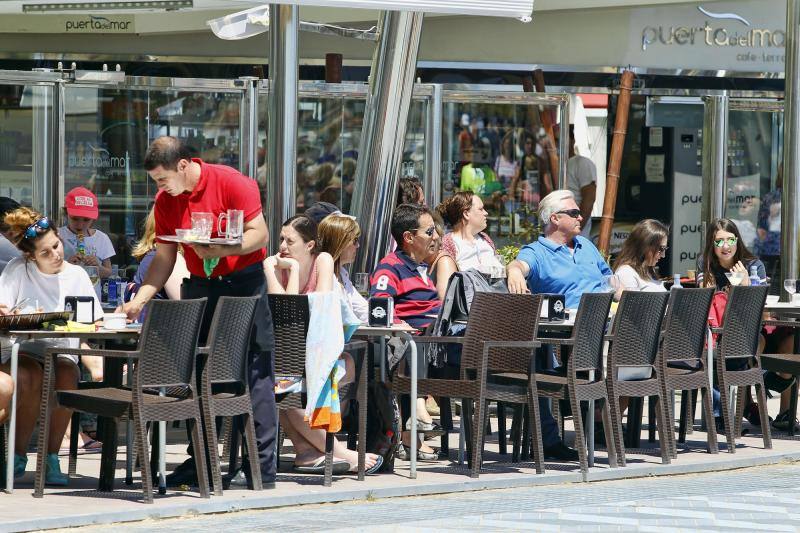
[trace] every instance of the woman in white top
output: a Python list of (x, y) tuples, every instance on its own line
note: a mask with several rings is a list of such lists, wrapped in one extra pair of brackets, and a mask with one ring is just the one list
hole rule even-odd
[[(102, 310), (89, 277), (83, 268), (65, 262), (62, 242), (47, 218), (28, 208), (22, 207), (7, 214), (4, 221), (9, 228), (11, 240), (21, 252), (21, 256), (11, 260), (0, 276), (0, 315), (7, 315), (13, 307), (22, 304), (20, 312), (49, 311), (63, 311), (65, 296), (90, 296), (94, 298), (95, 316), (102, 316)], [(43, 374), (41, 364), (45, 349), (55, 346), (78, 348), (77, 340), (52, 339), (41, 341), (31, 341), (21, 344), (17, 388), (19, 396), (15, 446), (14, 475), (18, 477), (24, 474), (27, 461), (27, 447), (38, 417)], [(53, 485), (67, 485), (68, 479), (60, 470), (58, 452), (71, 415), (71, 410), (57, 408), (52, 410), (46, 464), (46, 483)], [(55, 386), (58, 391), (76, 389), (79, 374), (76, 356), (61, 356), (57, 361)], [(5, 372), (9, 363), (4, 363), (0, 368)]]
[(660, 259), (664, 257), (668, 247), (669, 229), (662, 223), (653, 219), (645, 219), (635, 225), (617, 257), (614, 264), (615, 273), (618, 277), (623, 290), (656, 291), (665, 291), (663, 282), (659, 281), (656, 270), (656, 266)]
[(319, 224), (317, 230), (317, 238), (321, 252), (329, 254), (333, 259), (336, 278), (341, 287), (345, 298), (356, 317), (363, 323), (368, 322), (368, 304), (365, 298), (356, 290), (351, 281), (345, 266), (352, 263), (355, 259), (361, 233), (359, 225), (354, 217), (339, 213), (334, 213), (324, 218)]
[(483, 232), (487, 225), (487, 212), (480, 197), (469, 191), (461, 191), (444, 200), (437, 208), (443, 219), (453, 230), (442, 238), (441, 251), (443, 256), (438, 262), (436, 275), (439, 294), (443, 297), (449, 279), (453, 272), (472, 268), (491, 276), (496, 276), (505, 271), (495, 252), (495, 245), (487, 234)]

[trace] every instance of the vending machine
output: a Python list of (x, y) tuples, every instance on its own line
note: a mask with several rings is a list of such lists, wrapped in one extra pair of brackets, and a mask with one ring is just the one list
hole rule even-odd
[(683, 274), (696, 268), (697, 257), (702, 248), (701, 206), (702, 202), (702, 129), (667, 127), (645, 127), (642, 139), (642, 182), (640, 196), (647, 217), (670, 223), (670, 240), (667, 255), (659, 264), (660, 274), (664, 276), (676, 273)]

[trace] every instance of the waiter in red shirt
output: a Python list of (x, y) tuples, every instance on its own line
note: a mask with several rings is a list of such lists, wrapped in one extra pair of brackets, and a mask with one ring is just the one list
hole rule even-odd
[[(219, 296), (260, 296), (252, 335), (249, 365), (249, 384), (252, 401), (260, 467), (264, 488), (274, 487), (276, 472), (275, 449), (277, 424), (274, 391), (274, 367), (273, 362), (274, 338), (262, 262), (265, 258), (268, 233), (256, 181), (227, 166), (210, 164), (191, 156), (186, 146), (175, 137), (163, 136), (153, 141), (145, 155), (144, 167), (159, 189), (155, 199), (156, 235), (176, 235), (176, 229), (191, 227), (191, 212), (212, 213), (214, 218), (230, 209), (242, 210), (244, 215), (242, 242), (237, 246), (192, 245), (184, 247), (184, 256), (191, 277), (184, 280), (181, 293), (183, 299), (208, 298), (199, 341), (204, 344)], [(164, 286), (172, 271), (176, 260), (177, 244), (157, 239), (158, 246), (145, 280), (133, 300), (124, 305), (124, 310), (132, 319), (139, 315), (147, 302)], [(191, 457), (166, 478), (169, 486), (197, 484), (195, 459)], [(250, 470), (245, 467), (224, 484), (242, 485)], [(211, 236), (219, 236), (215, 230)]]

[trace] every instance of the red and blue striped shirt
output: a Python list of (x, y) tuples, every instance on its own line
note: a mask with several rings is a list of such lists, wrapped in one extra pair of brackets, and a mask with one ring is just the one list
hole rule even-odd
[(427, 265), (423, 263), (417, 263), (400, 249), (390, 253), (381, 260), (371, 278), (370, 296), (392, 297), (394, 301), (395, 317), (403, 320), (413, 327), (422, 330), (434, 320), (439, 311), (441, 305), (436, 288), (432, 281), (427, 275)]

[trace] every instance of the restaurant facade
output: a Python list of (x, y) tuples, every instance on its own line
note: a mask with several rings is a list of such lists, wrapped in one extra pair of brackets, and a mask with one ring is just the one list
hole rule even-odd
[[(595, 216), (602, 212), (607, 155), (612, 134), (620, 73), (626, 69), (636, 72), (611, 248), (623, 241), (631, 225), (642, 218), (657, 218), (672, 223), (671, 252), (661, 268), (663, 275), (694, 268), (705, 217), (712, 211), (736, 220), (747, 246), (758, 250), (759, 212), (763, 198), (778, 187), (783, 141), (783, 71), (785, 43), (785, 3), (781, 0), (731, 0), (720, 2), (660, 2), (649, 5), (562, 9), (537, 1), (532, 24), (492, 17), (428, 16), (424, 22), (418, 56), (417, 73), (403, 146), (402, 174), (421, 178), (430, 205), (459, 189), (466, 177), (480, 176), (480, 192), (490, 212), (489, 232), (501, 244), (519, 244), (530, 237), (544, 169), (531, 163), (544, 144), (542, 117), (574, 124), (579, 152), (591, 158), (599, 170)], [(232, 11), (216, 9), (173, 13), (50, 15), (5, 15), (0, 21), (0, 192), (52, 215), (60, 212), (65, 192), (78, 185), (90, 187), (100, 198), (100, 227), (109, 230), (123, 265), (156, 191), (142, 167), (144, 151), (152, 138), (167, 134), (183, 138), (203, 160), (231, 165), (258, 180), (266, 198), (270, 182), (284, 179), (268, 171), (268, 44), (265, 35), (231, 41), (217, 39), (204, 22)], [(374, 41), (303, 31), (299, 41), (297, 172), (287, 187), (295, 191), (294, 209), (301, 210), (319, 199), (332, 201), (348, 212), (354, 190), (368, 90), (367, 79)], [(378, 14), (370, 11), (303, 8), (301, 19), (369, 30)], [(324, 83), (326, 54), (342, 54), (342, 83)], [(498, 163), (511, 161), (521, 168), (522, 191), (513, 195)], [(543, 70), (546, 92), (524, 92), (522, 83), (536, 69)], [(564, 183), (567, 142), (559, 140), (558, 183)]]

